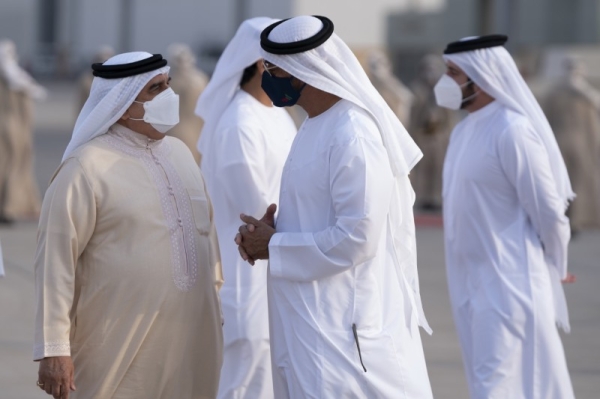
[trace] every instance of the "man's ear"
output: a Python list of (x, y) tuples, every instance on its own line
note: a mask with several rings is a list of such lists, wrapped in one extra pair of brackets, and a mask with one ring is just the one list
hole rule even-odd
[(126, 121), (126, 120), (130, 119), (130, 115), (129, 112), (130, 108), (128, 108), (125, 112), (119, 119), (120, 120)]
[(263, 75), (261, 74), (264, 72), (264, 68), (262, 59), (258, 61), (257, 60), (256, 66), (257, 64), (257, 74)]

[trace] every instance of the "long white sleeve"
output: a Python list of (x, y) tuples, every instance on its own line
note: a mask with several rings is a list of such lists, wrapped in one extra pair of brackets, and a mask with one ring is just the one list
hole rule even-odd
[(277, 232), (272, 238), (269, 244), (270, 272), (273, 276), (296, 281), (312, 281), (325, 278), (342, 272), (370, 260), (375, 256), (381, 235), (385, 228), (388, 206), (380, 205), (389, 201), (393, 184), (393, 180), (386, 152), (381, 143), (375, 140), (354, 137), (346, 142), (338, 144), (332, 147), (329, 158), (330, 187), (335, 224), (321, 231), (310, 233)]
[(529, 125), (513, 124), (505, 131), (499, 141), (500, 160), (507, 177), (516, 189), (519, 200), (526, 211), (543, 245), (546, 261), (555, 268), (559, 275), (564, 278), (567, 272), (567, 249), (570, 236), (569, 220), (564, 213), (564, 205), (558, 194), (551, 171), (550, 162), (542, 142)]

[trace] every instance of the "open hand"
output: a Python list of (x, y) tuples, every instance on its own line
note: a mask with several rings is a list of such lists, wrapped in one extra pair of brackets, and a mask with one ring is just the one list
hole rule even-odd
[(60, 356), (56, 357), (48, 357), (41, 360), (39, 364), (38, 381), (38, 386), (47, 393), (57, 399), (68, 399), (70, 391), (75, 391), (76, 389), (74, 382), (74, 368), (72, 360), (70, 356)]

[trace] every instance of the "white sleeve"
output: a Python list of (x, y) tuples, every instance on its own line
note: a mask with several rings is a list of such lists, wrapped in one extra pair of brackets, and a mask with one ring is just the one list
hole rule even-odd
[(273, 276), (296, 281), (312, 281), (325, 278), (345, 271), (371, 259), (376, 255), (381, 235), (384, 230), (393, 186), (393, 180), (386, 151), (381, 142), (360, 138), (353, 138), (347, 142), (333, 147), (330, 154), (329, 170), (331, 199), (335, 217), (335, 224), (321, 231), (314, 233), (276, 233), (271, 239), (269, 246), (270, 272)]
[(569, 221), (564, 212), (564, 204), (558, 193), (552, 174), (549, 159), (543, 143), (530, 126), (517, 124), (509, 127), (502, 135), (499, 142), (500, 157), (503, 169), (507, 177), (516, 189), (520, 203), (527, 213), (529, 218), (543, 245), (546, 261), (555, 268), (562, 279), (567, 275), (567, 249), (570, 236), (570, 230)]
[[(274, 183), (269, 181), (267, 168), (269, 163), (264, 150), (265, 144), (262, 132), (247, 126), (240, 126), (221, 132), (223, 137), (217, 150), (217, 156), (223, 157), (219, 161), (218, 176), (213, 176), (217, 189), (212, 197), (214, 203), (221, 207), (237, 210), (233, 218), (238, 226), (242, 224), (239, 216), (241, 212), (254, 216), (262, 217), (268, 205), (268, 196), (270, 195), (271, 187)], [(224, 205), (219, 203), (217, 199), (227, 201)]]

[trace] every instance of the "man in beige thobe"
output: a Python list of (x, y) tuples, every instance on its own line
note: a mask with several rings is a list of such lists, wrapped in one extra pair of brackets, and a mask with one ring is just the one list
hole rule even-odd
[(566, 164), (570, 179), (577, 196), (569, 207), (568, 214), (573, 231), (577, 231), (587, 228), (600, 228), (600, 92), (590, 85), (585, 78), (583, 67), (576, 59), (568, 59), (565, 64), (565, 76), (551, 90), (548, 95), (544, 110), (555, 135)]
[(179, 398), (212, 399), (216, 397), (222, 359), (221, 313), (217, 290), (222, 284), (220, 260), (211, 204), (204, 188), (203, 178), (190, 152), (182, 142), (164, 135), (178, 120), (178, 98), (168, 86), (168, 68), (162, 56), (136, 52), (116, 55), (103, 64), (93, 64), (95, 81), (89, 98), (80, 114), (69, 146), (44, 198), (41, 215), (35, 264), (36, 304), (34, 359), (40, 361), (38, 386), (56, 398), (77, 398), (168, 399)]

